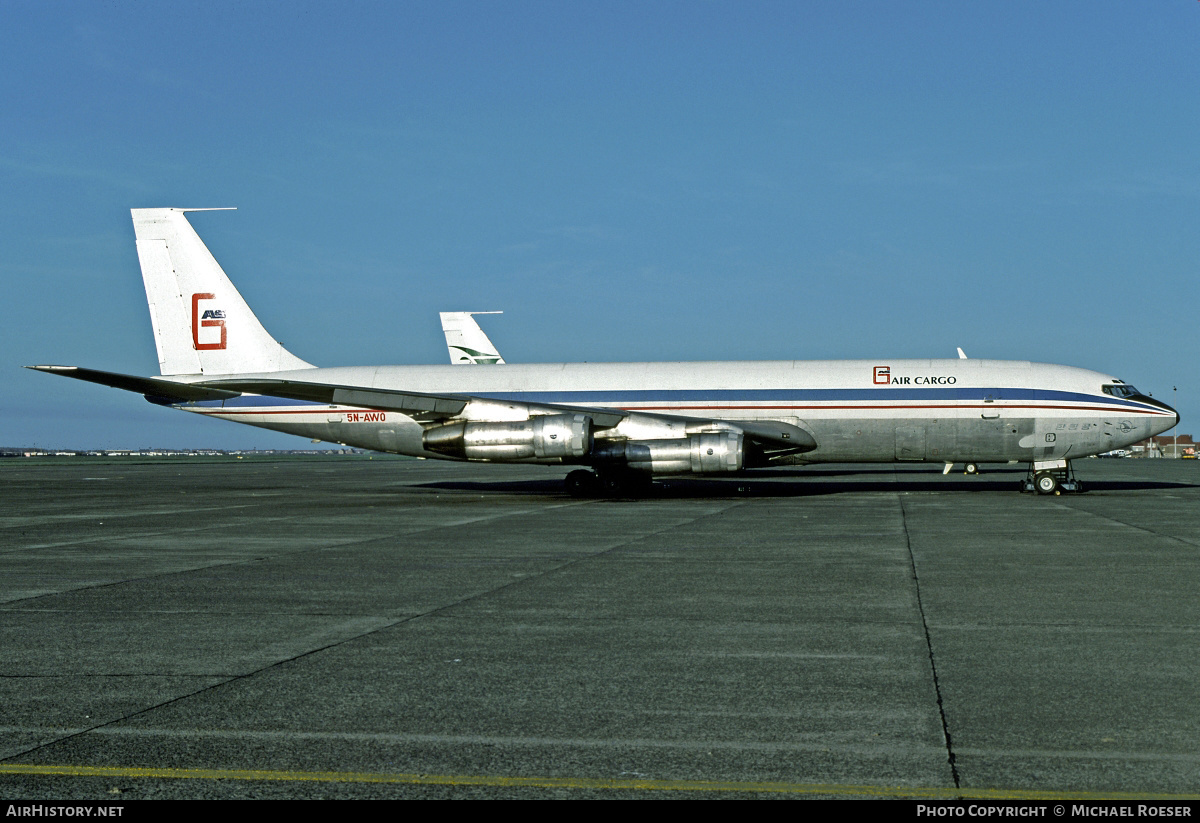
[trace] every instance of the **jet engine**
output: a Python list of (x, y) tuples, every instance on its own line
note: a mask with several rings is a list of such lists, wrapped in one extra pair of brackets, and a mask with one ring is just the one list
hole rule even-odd
[(427, 429), (423, 435), (423, 445), (426, 450), (460, 458), (505, 461), (583, 457), (591, 451), (593, 423), (592, 418), (582, 413), (537, 416), (524, 421), (494, 423), (462, 421)]
[(623, 463), (628, 469), (658, 475), (729, 472), (741, 470), (745, 462), (744, 437), (740, 432), (719, 431), (694, 434), (682, 439), (614, 442), (597, 446), (590, 461), (599, 466), (609, 463)]

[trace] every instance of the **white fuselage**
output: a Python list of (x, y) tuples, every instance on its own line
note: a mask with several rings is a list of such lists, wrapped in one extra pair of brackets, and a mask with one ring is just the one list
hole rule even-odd
[[(670, 418), (713, 420), (780, 420), (811, 432), (818, 448), (795, 457), (792, 462), (1004, 462), (1079, 458), (1125, 446), (1171, 428), (1179, 419), (1172, 409), (1142, 396), (1117, 396), (1105, 390), (1124, 383), (1102, 373), (1071, 367), (1016, 361), (956, 359), (940, 360), (774, 361), (536, 364), (470, 369), (447, 366), (389, 366), (305, 369), (260, 375), (269, 378), (390, 390), (473, 396), (461, 417), (491, 421), (527, 419), (526, 403), (634, 411), (621, 424), (597, 437), (638, 439), (673, 437)], [(422, 425), (410, 415), (393, 411), (245, 395), (230, 400), (179, 404), (178, 409), (362, 448), (426, 457), (443, 457), (422, 447)], [(212, 380), (212, 374), (180, 380)]]

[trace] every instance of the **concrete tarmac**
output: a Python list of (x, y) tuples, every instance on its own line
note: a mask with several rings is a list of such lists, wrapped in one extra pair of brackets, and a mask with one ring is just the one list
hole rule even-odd
[(671, 481), (644, 499), (573, 499), (561, 491), (562, 470), (389, 459), (313, 457), (5, 460), (0, 469), (0, 798), (73, 799), (304, 797), (864, 797), (1195, 798), (1200, 784), (1200, 460), (1082, 460), (1075, 465), (1087, 493), (1045, 497), (1015, 492), (1024, 469), (986, 466), (976, 478), (924, 466), (825, 466), (758, 472), (731, 479)]

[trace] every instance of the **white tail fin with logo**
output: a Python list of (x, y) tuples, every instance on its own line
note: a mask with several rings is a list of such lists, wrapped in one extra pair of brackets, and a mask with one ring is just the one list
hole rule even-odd
[(476, 312), (441, 312), (440, 316), (443, 330), (452, 364), (486, 364), (503, 365), (505, 362), (494, 345), (472, 317), (477, 314), (502, 314), (498, 311), (478, 311)]
[(186, 212), (206, 209), (157, 208), (132, 210), (138, 255), (144, 281), (162, 375), (258, 373), (313, 368), (310, 364), (291, 354), (267, 332), (185, 217)]

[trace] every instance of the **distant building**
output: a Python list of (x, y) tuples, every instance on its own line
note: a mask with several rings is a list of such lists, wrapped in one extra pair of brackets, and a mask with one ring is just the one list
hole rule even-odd
[(1190, 434), (1179, 434), (1177, 435), (1160, 435), (1139, 442), (1129, 447), (1135, 456), (1146, 457), (1160, 457), (1171, 458), (1196, 454), (1197, 445)]

